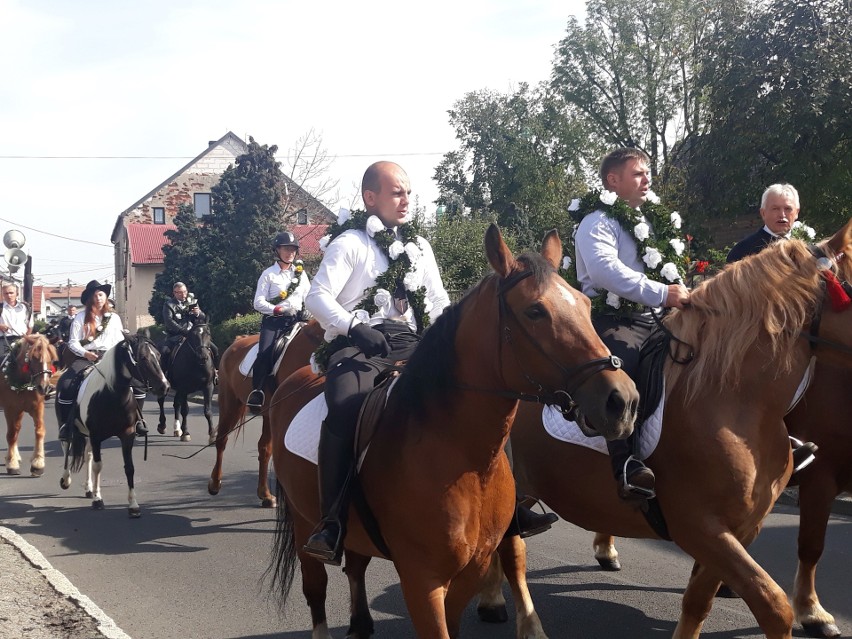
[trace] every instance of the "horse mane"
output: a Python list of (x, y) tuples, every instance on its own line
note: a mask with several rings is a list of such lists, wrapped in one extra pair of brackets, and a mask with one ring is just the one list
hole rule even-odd
[(58, 357), (54, 346), (49, 341), (47, 337), (38, 333), (26, 335), (21, 338), (23, 342), (28, 348), (19, 348), (17, 355), (17, 359), (24, 359), (29, 348), (29, 358), (42, 361), (45, 351), (47, 351), (47, 355), (51, 363), (55, 361)]
[[(686, 403), (693, 401), (701, 390), (709, 386), (720, 391), (724, 384), (733, 387), (738, 385), (745, 353), (763, 336), (769, 337), (771, 359), (777, 362), (778, 373), (788, 372), (792, 367), (795, 344), (801, 328), (807, 324), (815, 312), (820, 278), (815, 261), (805, 243), (797, 239), (772, 244), (759, 253), (727, 266), (722, 272), (698, 285), (691, 293), (689, 308), (672, 312), (665, 320), (666, 327), (680, 340), (695, 348), (694, 358), (688, 366), (670, 364), (667, 369), (668, 385), (673, 389), (680, 379), (686, 383)], [(678, 350), (678, 356), (684, 356), (684, 347)]]
[[(490, 273), (465, 293), (461, 300), (449, 306), (425, 332), (420, 342), (405, 367), (394, 389), (394, 393), (406, 406), (415, 411), (421, 411), (432, 397), (437, 397), (443, 402), (448, 394), (457, 384), (455, 373), (456, 356), (455, 341), (459, 322), (471, 300), (491, 288), (497, 289), (501, 280), (495, 273)], [(532, 272), (532, 279), (539, 289), (544, 286), (555, 268), (538, 253), (523, 253), (517, 260), (524, 269)]]

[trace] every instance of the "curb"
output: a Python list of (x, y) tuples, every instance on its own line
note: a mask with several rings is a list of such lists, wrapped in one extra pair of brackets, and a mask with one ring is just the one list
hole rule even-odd
[(107, 639), (130, 639), (132, 638), (119, 628), (112, 619), (105, 614), (92, 600), (78, 590), (62, 573), (55, 569), (39, 551), (15, 532), (7, 528), (0, 526), (0, 537), (13, 546), (23, 555), (24, 559), (43, 575), (51, 586), (61, 595), (75, 603), (97, 622), (99, 632)]
[[(832, 504), (831, 511), (832, 514), (841, 515), (852, 517), (852, 498), (846, 494), (842, 494), (835, 498)], [(799, 508), (799, 502), (798, 487), (792, 487), (784, 490), (779, 497), (776, 503), (795, 507)]]

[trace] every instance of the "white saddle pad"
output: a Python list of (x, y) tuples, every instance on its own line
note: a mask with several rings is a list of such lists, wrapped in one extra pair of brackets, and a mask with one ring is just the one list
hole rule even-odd
[[(549, 405), (544, 407), (542, 415), (542, 420), (546, 431), (554, 438), (572, 444), (586, 447), (604, 454), (608, 454), (605, 440), (602, 436), (589, 437), (583, 434), (576, 422), (565, 420), (558, 408)], [(663, 410), (665, 403), (665, 382), (664, 380), (660, 401), (654, 412), (646, 421), (641, 430), (640, 441), (640, 458), (645, 459), (653, 453), (659, 441), (661, 435)]]
[[(253, 364), (256, 360), (259, 348), (259, 344), (255, 343), (249, 350), (244, 357), (239, 366), (239, 370), (242, 375), (246, 377), (251, 376)], [(303, 325), (301, 322), (296, 322), (287, 337), (287, 341), (281, 354), (275, 363), (270, 374), (274, 376), (276, 374), (282, 360), (296, 334), (300, 331)]]

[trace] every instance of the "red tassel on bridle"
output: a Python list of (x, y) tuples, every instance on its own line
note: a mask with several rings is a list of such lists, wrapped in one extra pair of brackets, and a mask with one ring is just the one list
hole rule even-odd
[(827, 292), (831, 301), (833, 311), (838, 312), (844, 311), (852, 305), (852, 299), (843, 288), (833, 271), (829, 270), (822, 270), (821, 273), (825, 279), (827, 286)]

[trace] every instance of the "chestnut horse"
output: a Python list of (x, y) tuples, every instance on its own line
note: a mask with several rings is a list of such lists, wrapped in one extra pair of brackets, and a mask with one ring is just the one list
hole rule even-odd
[[(504, 449), (520, 399), (535, 394), (554, 402), (560, 395), (590, 431), (612, 438), (624, 438), (632, 431), (638, 397), (634, 385), (598, 338), (591, 325), (588, 299), (562, 281), (555, 268), (561, 262), (561, 244), (555, 230), (547, 235), (542, 253), (513, 257), (494, 224), (485, 235), (486, 254), (493, 270), (458, 303), (448, 308), (425, 335), (393, 388), (357, 479), (389, 552), (386, 556), (374, 544), (353, 507), (346, 539), (346, 573), (350, 584), (352, 605), (349, 638), (366, 639), (374, 631), (364, 588), (364, 574), (371, 556), (393, 560), (417, 636), (430, 639), (448, 639), (457, 635), (462, 611), (476, 591), (491, 557), (506, 532), (515, 508), (515, 487)], [(297, 411), (322, 391), (323, 382), (304, 368), (283, 382), (274, 395), (272, 408), (273, 462), (283, 499), (279, 501), (274, 560), (269, 570), (282, 601), (286, 600), (298, 557), (301, 564), (303, 590), (312, 614), (313, 639), (329, 638), (325, 607), (327, 577), (324, 564), (300, 552), (319, 517), (317, 466), (285, 448), (284, 435)], [(538, 622), (521, 629), (519, 637), (544, 637)], [(517, 538), (509, 538), (510, 553), (524, 544)]]
[[(220, 359), (218, 398), (219, 417), (215, 433), (211, 438), (216, 442), (216, 459), (208, 485), (208, 494), (217, 495), (221, 489), (223, 469), (223, 460), (229, 434), (240, 426), (246, 412), (246, 400), (252, 389), (252, 377), (241, 374), (239, 367), (246, 354), (258, 341), (260, 335), (239, 336), (226, 350)], [(290, 343), (276, 373), (275, 380), (278, 385), (294, 371), (308, 364), (311, 354), (323, 340), (323, 331), (313, 319), (303, 326)], [(266, 392), (264, 404), (261, 410), (262, 428), (257, 447), (259, 456), (257, 494), (263, 508), (275, 508), (276, 498), (269, 489), (267, 476), (272, 450), (269, 420), (269, 408), (272, 392)]]
[(30, 468), (31, 476), (36, 477), (43, 475), (45, 466), (44, 443), (45, 436), (44, 413), (45, 396), (50, 387), (50, 378), (56, 371), (55, 365), (57, 358), (56, 350), (49, 342), (48, 338), (40, 334), (33, 334), (21, 338), (12, 344), (6, 365), (0, 375), (0, 405), (3, 409), (7, 425), (7, 438), (6, 472), (11, 475), (20, 475), (20, 454), (18, 450), (18, 441), (24, 413), (28, 413), (33, 420), (35, 431), (35, 443)]
[[(664, 324), (678, 338), (694, 348), (694, 358), (685, 365), (668, 360), (665, 366), (666, 398), (661, 438), (648, 462), (657, 475), (657, 495), (672, 539), (697, 561), (685, 591), (675, 639), (697, 638), (722, 580), (744, 599), (768, 639), (790, 639), (794, 614), (784, 592), (744, 549), (757, 536), (763, 521), (791, 475), (791, 454), (784, 417), (813, 356), (848, 370), (852, 365), (852, 310), (834, 311), (833, 304), (843, 305), (842, 295), (826, 295), (826, 290), (837, 292), (837, 281), (799, 240), (775, 243), (758, 254), (730, 266), (692, 291), (690, 309), (670, 314)], [(515, 474), (521, 490), (541, 498), (562, 517), (588, 530), (608, 530), (620, 536), (650, 538), (658, 537), (640, 513), (618, 499), (608, 457), (593, 450), (553, 439), (543, 429), (540, 409), (526, 404), (519, 411), (512, 437)], [(852, 221), (822, 246), (842, 280), (852, 277)], [(500, 579), (494, 570), (493, 579), (480, 604), (487, 608)], [(511, 582), (518, 575), (506, 574)]]

